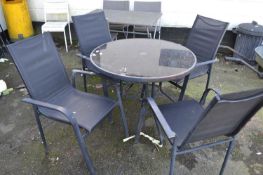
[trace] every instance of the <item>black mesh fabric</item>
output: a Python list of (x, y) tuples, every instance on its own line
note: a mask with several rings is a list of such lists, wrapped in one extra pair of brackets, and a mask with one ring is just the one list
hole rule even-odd
[(108, 0), (104, 0), (103, 3), (103, 9), (116, 10), (127, 10), (128, 12), (129, 8), (129, 1), (116, 1)]
[(70, 82), (68, 78), (62, 62), (57, 51), (51, 36), (49, 33), (45, 33), (42, 35), (40, 35), (14, 43), (8, 46), (11, 55), (20, 73), (31, 96), (35, 99), (41, 100), (49, 98), (55, 94), (60, 93), (61, 89), (66, 88), (70, 86)]
[(254, 90), (246, 91), (239, 93), (234, 93), (223, 95), (219, 101), (215, 97), (211, 102), (207, 109), (202, 118), (196, 126), (197, 126), (193, 131), (189, 139), (190, 142), (203, 139), (219, 136), (232, 136), (237, 133), (254, 114), (260, 109), (263, 104), (263, 89), (258, 90)]
[[(76, 32), (80, 47), (80, 50), (82, 54), (90, 58), (90, 54), (94, 48), (95, 49), (98, 46), (104, 43), (111, 41), (111, 37), (107, 20), (106, 21), (105, 15), (103, 11), (98, 11), (87, 14), (78, 16), (73, 16), (72, 18)], [(91, 65), (88, 60), (86, 63), (86, 67), (91, 68), (92, 70), (92, 65)]]
[(198, 62), (201, 62), (210, 60), (214, 59), (218, 49), (219, 44), (220, 44), (225, 32), (228, 25), (228, 23), (209, 18), (203, 16), (197, 15), (197, 16), (191, 30), (185, 46), (195, 53), (197, 57)]
[[(109, 112), (117, 105), (112, 99), (78, 91), (72, 87), (68, 78), (63, 64), (57, 51), (51, 36), (49, 32), (44, 34), (20, 41), (7, 46), (11, 55), (23, 79), (31, 97), (34, 99), (57, 105), (62, 107), (72, 112), (78, 123), (82, 127), (90, 131), (102, 120), (106, 117)], [(63, 122), (69, 123), (68, 119), (59, 112), (42, 107), (38, 107), (39, 112), (45, 116)]]

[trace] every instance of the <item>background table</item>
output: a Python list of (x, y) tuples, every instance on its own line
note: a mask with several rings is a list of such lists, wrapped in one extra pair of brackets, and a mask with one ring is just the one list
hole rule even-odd
[[(119, 24), (132, 25), (145, 26), (146, 28), (151, 27), (155, 27), (154, 34), (154, 38), (155, 38), (157, 27), (160, 27), (160, 19), (162, 15), (162, 13), (152, 12), (131, 11), (113, 10), (104, 10), (106, 18), (110, 23)], [(137, 32), (132, 32), (127, 31), (128, 33), (132, 33), (141, 34), (143, 33)]]

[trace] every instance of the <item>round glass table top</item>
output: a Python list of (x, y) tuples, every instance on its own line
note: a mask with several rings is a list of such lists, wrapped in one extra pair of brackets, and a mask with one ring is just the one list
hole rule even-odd
[(157, 82), (181, 79), (188, 75), (194, 67), (196, 63), (196, 57), (192, 51), (181, 45), (171, 42), (162, 40), (150, 39), (124, 39), (103, 44), (95, 49), (93, 51), (90, 56), (91, 62), (98, 70), (101, 73), (105, 75), (113, 78), (122, 80), (126, 81), (139, 82)]

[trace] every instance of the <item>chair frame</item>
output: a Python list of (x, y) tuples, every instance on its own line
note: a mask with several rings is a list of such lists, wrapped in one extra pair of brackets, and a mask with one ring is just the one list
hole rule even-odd
[[(48, 154), (48, 148), (46, 140), (41, 122), (40, 117), (41, 115), (49, 119), (71, 125), (75, 134), (77, 140), (80, 147), (83, 158), (88, 169), (91, 174), (94, 175), (96, 174), (96, 172), (89, 154), (87, 146), (84, 139), (89, 135), (91, 131), (80, 126), (74, 116), (74, 112), (70, 112), (69, 110), (62, 106), (57, 105), (46, 102), (40, 99), (34, 99), (29, 92), (29, 97), (22, 100), (23, 102), (31, 104), (33, 107), (35, 117), (38, 128), (40, 133), (41, 139), (45, 149), (45, 153)], [(120, 115), (123, 125), (126, 138), (129, 136), (128, 127), (123, 106), (119, 88), (117, 85), (114, 85), (118, 99), (106, 113), (109, 115), (114, 108), (118, 106), (120, 111)], [(46, 109), (51, 109), (61, 114), (66, 118), (68, 122), (65, 122), (52, 117), (52, 116), (48, 117), (44, 114), (40, 112), (39, 107), (42, 107)], [(85, 74), (87, 76), (93, 76), (96, 74), (86, 71), (73, 69), (72, 71), (71, 84), (73, 88), (76, 88), (76, 82), (75, 80), (77, 75), (81, 75)], [(48, 33), (46, 33), (35, 37), (47, 37), (48, 40), (52, 36)], [(7, 45), (8, 48), (11, 54), (11, 56), (14, 51), (11, 45)], [(22, 75), (21, 71), (16, 64), (15, 64), (20, 75)], [(25, 79), (21, 76), (24, 83), (27, 88), (28, 89)], [(54, 43), (48, 47), (55, 47)], [(103, 121), (98, 121), (95, 126), (101, 122)], [(84, 133), (81, 132), (81, 127), (84, 131)], [(56, 55), (60, 59), (60, 55)], [(105, 118), (108, 116), (106, 115), (103, 117)], [(63, 64), (61, 61), (59, 64)], [(26, 40), (33, 39), (30, 38)], [(22, 42), (24, 41), (19, 41)], [(54, 53), (57, 54), (59, 53)], [(65, 67), (64, 70), (65, 72)]]
[[(115, 0), (103, 0), (103, 10), (120, 10), (129, 11), (130, 7), (130, 1), (128, 0), (123, 1)], [(122, 25), (122, 29), (121, 31), (119, 30), (111, 30), (110, 28), (110, 31), (119, 33), (119, 32), (124, 34), (125, 38), (128, 38), (128, 35), (129, 25)], [(110, 6), (114, 4), (115, 3), (122, 3), (123, 7), (126, 7), (124, 8), (120, 8), (108, 7), (106, 6)], [(116, 25), (121, 25), (119, 24), (112, 24), (113, 26)], [(110, 23), (109, 27), (109, 29), (111, 25)], [(106, 5), (104, 4), (109, 3)], [(124, 6), (128, 5), (127, 6), (127, 7)], [(111, 3), (113, 4), (110, 4)]]
[[(69, 6), (67, 1), (59, 2), (51, 2), (47, 1), (49, 2), (44, 2), (44, 19), (45, 23), (49, 22), (50, 23), (55, 22), (53, 23), (60, 22), (67, 22), (68, 28), (68, 32), (70, 39), (70, 43), (72, 46), (72, 40), (70, 22), (70, 17)], [(65, 26), (63, 31), (58, 29), (46, 28), (44, 28), (44, 24), (45, 25), (44, 23), (41, 28), (42, 32), (42, 33), (47, 32), (63, 32), (64, 36), (64, 40), (65, 44), (66, 52), (68, 52), (68, 48), (66, 30), (66, 26)], [(62, 14), (66, 15), (66, 18), (68, 18), (64, 21), (49, 21), (48, 16), (49, 15), (60, 15)]]
[[(195, 67), (196, 68), (208, 65), (208, 69), (206, 73), (204, 74), (202, 74), (192, 78), (189, 76), (187, 80), (184, 80), (183, 86), (179, 84), (183, 81), (177, 82), (173, 81), (169, 81), (169, 83), (180, 89), (182, 93), (181, 94), (180, 98), (177, 100), (180, 101), (183, 99), (187, 86), (189, 78), (190, 79), (199, 78), (197, 77), (203, 76), (206, 74), (207, 74), (207, 78), (205, 88), (206, 91), (209, 87), (209, 85), (211, 77), (212, 68), (213, 64), (217, 62), (216, 55), (224, 36), (229, 23), (225, 22), (224, 32), (222, 34), (217, 45), (213, 54), (211, 58), (207, 58), (208, 61), (206, 61), (198, 62)], [(187, 43), (189, 39), (194, 31), (193, 29), (200, 18), (208, 18), (200, 15), (197, 15), (197, 16), (191, 29), (187, 40)], [(166, 96), (167, 98), (173, 102), (176, 100), (172, 99), (166, 92), (165, 93), (162, 87), (162, 83), (159, 83), (159, 87), (162, 94)], [(187, 44), (186, 42), (186, 46), (187, 48)], [(213, 19), (213, 20), (217, 21), (214, 19)]]
[[(154, 34), (153, 38), (152, 35), (148, 27), (146, 27), (146, 31), (145, 35), (149, 36), (148, 37), (148, 38), (152, 38), (155, 39), (156, 37), (156, 32), (158, 32), (158, 39), (162, 38), (161, 37), (161, 19), (159, 19), (156, 24), (158, 25), (155, 27), (154, 28)], [(160, 3), (160, 11), (157, 11), (161, 13), (161, 1), (134, 1), (134, 11), (142, 11), (146, 12), (147, 11), (141, 10), (137, 8), (140, 7), (140, 4), (146, 5), (147, 4), (152, 4), (150, 3), (155, 4)], [(136, 33), (140, 34), (144, 34), (141, 32), (137, 32), (134, 30), (135, 26), (133, 26), (133, 34), (134, 34), (133, 36), (134, 38)], [(156, 12), (155, 10), (148, 10), (147, 12)]]
[[(247, 116), (240, 124), (231, 135), (226, 136), (224, 139), (218, 139), (217, 141), (199, 145), (189, 149), (184, 147), (188, 144), (189, 137), (179, 148), (175, 143), (176, 139), (176, 134), (170, 127), (163, 115), (158, 106), (152, 97), (148, 97), (144, 102), (141, 111), (140, 117), (138, 123), (136, 134), (136, 138), (135, 143), (139, 143), (140, 133), (145, 122), (144, 120), (146, 112), (145, 111), (145, 103), (147, 102), (154, 114), (155, 122), (160, 123), (155, 126), (162, 126), (163, 130), (165, 133), (169, 141), (172, 146), (171, 156), (170, 167), (169, 175), (174, 175), (176, 156), (179, 155), (189, 153), (203, 149), (208, 148), (222, 144), (228, 144), (227, 150), (219, 174), (223, 175), (227, 162), (232, 151), (234, 147), (236, 139), (235, 139), (240, 130), (244, 127), (251, 117), (255, 115), (258, 110), (263, 106), (263, 100), (252, 110), (250, 112)], [(237, 100), (231, 100), (221, 99), (221, 94), (216, 90), (209, 88), (204, 91), (204, 92), (199, 102), (202, 105), (206, 99), (207, 96), (212, 90), (215, 94), (215, 98), (218, 100), (209, 105), (205, 110), (206, 111), (213, 108), (217, 103), (224, 102), (232, 103), (241, 102), (249, 100), (260, 97), (263, 97), (263, 93), (255, 96), (245, 97), (241, 98)], [(206, 115), (205, 111), (202, 115)]]

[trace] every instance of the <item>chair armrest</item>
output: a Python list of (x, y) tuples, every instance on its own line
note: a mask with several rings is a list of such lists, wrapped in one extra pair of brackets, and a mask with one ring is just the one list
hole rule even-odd
[(203, 62), (197, 63), (195, 67), (198, 67), (206, 65), (212, 64), (219, 61), (217, 60), (219, 59), (214, 59), (212, 60), (211, 60)]
[(151, 108), (155, 114), (157, 118), (165, 132), (168, 138), (171, 139), (175, 137), (176, 135), (174, 131), (173, 132), (166, 120), (161, 112), (158, 107), (156, 103), (153, 98), (149, 97), (148, 96), (147, 100)]
[(93, 72), (87, 71), (77, 69), (73, 69), (72, 72), (72, 85), (75, 89), (76, 84), (75, 79), (76, 79), (76, 75), (79, 74), (84, 74), (90, 76), (92, 76), (97, 75)]
[(40, 106), (44, 108), (51, 109), (61, 113), (64, 116), (68, 119), (73, 126), (78, 126), (77, 121), (74, 117), (73, 114), (63, 107), (56, 105), (41, 101), (30, 98), (24, 98), (22, 101), (26, 103), (32, 104), (33, 105)]
[(80, 53), (77, 53), (76, 56), (81, 57), (79, 58), (90, 60), (90, 58)]
[(199, 102), (200, 104), (204, 104), (205, 101), (207, 96), (209, 93), (209, 92), (213, 91), (216, 95), (216, 97), (219, 101), (221, 97), (219, 96), (221, 96), (221, 92), (218, 90), (211, 88), (209, 88), (205, 90)]

